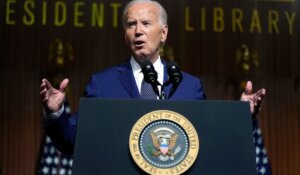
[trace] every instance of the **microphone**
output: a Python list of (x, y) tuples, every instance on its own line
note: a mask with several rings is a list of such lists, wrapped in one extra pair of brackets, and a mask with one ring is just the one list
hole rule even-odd
[(160, 97), (158, 87), (156, 86), (161, 85), (158, 81), (157, 79), (158, 77), (157, 73), (154, 68), (152, 63), (148, 60), (147, 60), (143, 62), (142, 61), (141, 66), (142, 72), (144, 76), (144, 80), (148, 83), (151, 84), (152, 87), (154, 91), (157, 95), (158, 96)]
[(183, 78), (182, 74), (177, 64), (178, 63), (172, 62), (170, 62), (168, 63), (167, 72), (169, 76), (169, 81), (174, 84), (179, 85), (181, 82)]
[(178, 86), (181, 82), (183, 78), (183, 76), (176, 62), (171, 61), (169, 62), (168, 63), (167, 72), (169, 76), (168, 84), (172, 83), (173, 85), (171, 89), (169, 94), (169, 98), (174, 94)]

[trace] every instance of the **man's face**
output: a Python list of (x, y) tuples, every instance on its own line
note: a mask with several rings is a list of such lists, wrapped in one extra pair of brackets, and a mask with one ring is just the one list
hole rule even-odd
[(167, 25), (162, 25), (159, 20), (159, 9), (156, 5), (148, 3), (139, 3), (129, 7), (128, 12), (125, 18), (125, 38), (126, 42), (130, 48), (134, 57), (138, 62), (142, 62), (146, 59), (148, 59), (152, 62), (155, 62), (159, 55), (159, 51), (161, 43), (166, 41), (168, 29)]

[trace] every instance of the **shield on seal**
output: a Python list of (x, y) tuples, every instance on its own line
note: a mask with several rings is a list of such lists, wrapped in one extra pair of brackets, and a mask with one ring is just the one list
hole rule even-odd
[(161, 145), (160, 143), (160, 150), (163, 155), (166, 155), (167, 154), (169, 149), (169, 145), (167, 144), (162, 143)]

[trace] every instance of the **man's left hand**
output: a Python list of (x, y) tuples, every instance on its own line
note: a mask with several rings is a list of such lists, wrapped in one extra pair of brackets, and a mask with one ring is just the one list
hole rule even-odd
[(248, 101), (250, 104), (250, 109), (252, 116), (256, 116), (257, 113), (261, 110), (262, 106), (263, 97), (265, 96), (266, 92), (267, 91), (263, 88), (258, 90), (257, 92), (253, 93), (252, 92), (253, 86), (252, 88), (252, 83), (251, 81), (247, 81), (246, 85), (245, 90), (242, 94), (240, 100), (243, 101)]

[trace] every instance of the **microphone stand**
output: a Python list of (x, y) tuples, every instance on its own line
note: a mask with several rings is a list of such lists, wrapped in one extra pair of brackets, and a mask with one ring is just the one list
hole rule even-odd
[(167, 99), (166, 94), (164, 90), (164, 85), (162, 85), (161, 88), (161, 92), (159, 98), (160, 100), (164, 100)]

